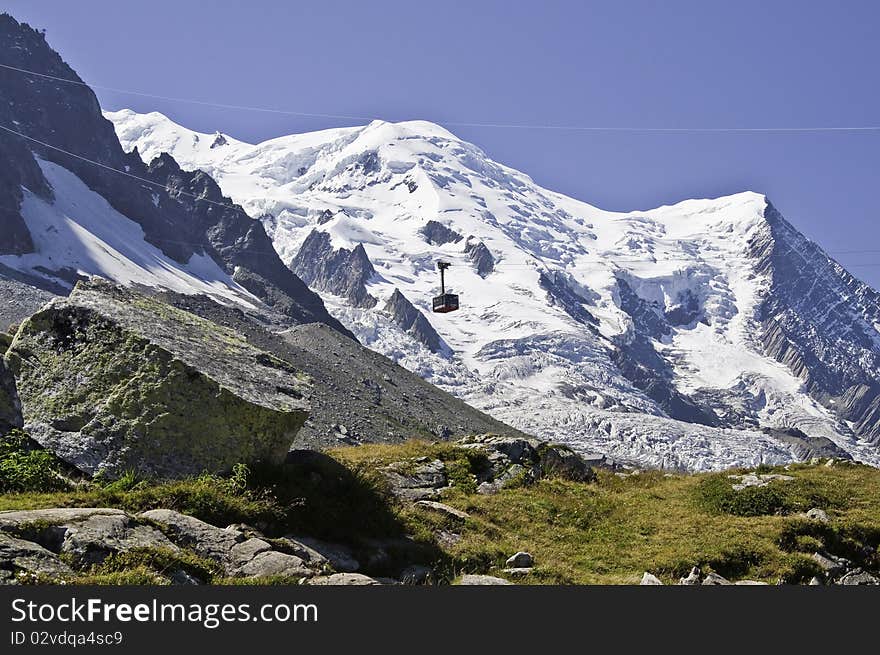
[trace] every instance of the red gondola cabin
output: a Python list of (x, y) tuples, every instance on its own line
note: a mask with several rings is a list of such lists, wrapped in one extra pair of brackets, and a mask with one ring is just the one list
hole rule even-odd
[(445, 292), (445, 270), (451, 265), (447, 262), (437, 261), (437, 267), (440, 272), (441, 280), (441, 294), (433, 299), (433, 311), (436, 313), (448, 313), (459, 309), (459, 295)]

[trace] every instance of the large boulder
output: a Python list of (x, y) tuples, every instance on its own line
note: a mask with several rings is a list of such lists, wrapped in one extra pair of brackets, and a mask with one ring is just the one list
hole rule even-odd
[(13, 428), (20, 428), (22, 424), (21, 407), (16, 389), (14, 377), (4, 363), (2, 358), (0, 358), (0, 436), (6, 433)]
[(16, 378), (25, 428), (41, 445), (84, 472), (114, 477), (129, 469), (142, 474), (170, 477), (229, 470), (236, 462), (282, 461), (307, 415), (308, 403), (302, 398), (309, 387), (308, 380), (289, 363), (255, 348), (233, 331), (139, 293), (95, 279), (77, 285), (69, 298), (56, 298), (22, 324), (4, 359)]

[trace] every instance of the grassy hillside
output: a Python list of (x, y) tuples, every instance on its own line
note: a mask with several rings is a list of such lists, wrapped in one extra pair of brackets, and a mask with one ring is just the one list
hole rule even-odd
[[(253, 471), (240, 467), (229, 477), (204, 476), (176, 482), (154, 483), (129, 476), (111, 483), (94, 482), (60, 491), (3, 493), (0, 497), (0, 510), (69, 506), (107, 506), (135, 510), (165, 507), (189, 513), (219, 526), (244, 521), (272, 536), (292, 533), (319, 537), (366, 549), (378, 539), (402, 544), (390, 558), (432, 565), (441, 581), (454, 581), (461, 573), (489, 573), (501, 576), (505, 559), (518, 550), (528, 550), (535, 558), (535, 570), (517, 583), (634, 584), (648, 570), (669, 584), (697, 565), (733, 580), (745, 578), (770, 582), (803, 582), (821, 571), (810, 555), (818, 550), (845, 557), (869, 570), (878, 569), (876, 550), (880, 544), (880, 470), (847, 462), (763, 470), (785, 474), (794, 479), (735, 492), (728, 476), (742, 471), (694, 475), (643, 472), (624, 477), (602, 470), (594, 483), (578, 483), (551, 477), (527, 485), (515, 483), (493, 495), (475, 494), (473, 453), (449, 443), (410, 442), (398, 445), (364, 446), (331, 450), (279, 468)], [(470, 515), (463, 519), (395, 499), (390, 495), (380, 467), (420, 457), (443, 459), (455, 485), (440, 500)], [(815, 506), (827, 511), (829, 523), (807, 519), (803, 513)], [(118, 560), (111, 581), (120, 581)], [(376, 575), (391, 563), (374, 565)]]

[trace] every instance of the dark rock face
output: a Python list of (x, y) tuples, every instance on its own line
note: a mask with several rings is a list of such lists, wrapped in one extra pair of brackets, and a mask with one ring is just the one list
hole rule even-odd
[(880, 294), (849, 274), (818, 247), (799, 234), (769, 202), (765, 212), (766, 226), (750, 243), (750, 255), (756, 259), (755, 269), (769, 278), (770, 286), (759, 309), (765, 353), (785, 364), (803, 381), (809, 393), (842, 418), (852, 422), (856, 434), (880, 445), (880, 337), (875, 326), (880, 324)]
[(828, 458), (843, 460), (851, 460), (852, 456), (825, 437), (811, 437), (802, 431), (795, 428), (789, 428), (785, 430), (765, 430), (768, 434), (782, 442), (794, 446), (794, 455), (801, 460), (808, 460), (815, 457)]
[(68, 299), (57, 299), (23, 323), (3, 359), (16, 378), (25, 430), (42, 446), (87, 474), (104, 473), (113, 478), (128, 470), (164, 478), (227, 471), (237, 462), (282, 461), (308, 414), (306, 377), (293, 365), (256, 348), (235, 332), (149, 297), (103, 282), (79, 284)]
[[(353, 336), (327, 313), (321, 300), (279, 260), (261, 223), (248, 217), (240, 207), (223, 197), (214, 181), (202, 171), (184, 172), (169, 155), (161, 156), (147, 167), (136, 152), (124, 153), (111, 123), (102, 117), (97, 98), (88, 86), (61, 82), (0, 68), (0, 88), (6, 102), (0, 103), (0, 125), (14, 125), (20, 133), (107, 166), (102, 167), (8, 133), (0, 134), (0, 252), (18, 254), (33, 248), (20, 214), (21, 185), (50, 199), (51, 191), (34, 159), (35, 154), (71, 171), (121, 213), (142, 226), (146, 240), (180, 263), (186, 263), (195, 253), (206, 253), (248, 290), (295, 323), (322, 321), (349, 336)], [(76, 73), (52, 50), (40, 33), (4, 14), (0, 18), (0, 63), (80, 82)]]
[(0, 228), (0, 255), (19, 255), (33, 252), (33, 244), (30, 233), (20, 214), (20, 206), (23, 198), (21, 187), (25, 187), (47, 200), (52, 198), (52, 193), (31, 153), (19, 137), (0, 130)]
[(644, 300), (635, 294), (629, 284), (623, 278), (618, 278), (618, 289), (621, 307), (633, 320), (634, 331), (624, 335), (616, 341), (617, 350), (613, 353), (612, 358), (622, 374), (654, 401), (671, 417), (683, 421), (712, 426), (720, 424), (718, 418), (711, 409), (702, 407), (676, 390), (672, 382), (673, 372), (669, 363), (658, 354), (651, 341), (668, 335), (671, 331), (661, 308)]
[(491, 433), (512, 436), (523, 436), (519, 431), (486, 415), (429, 383), (380, 354), (366, 348), (322, 324), (300, 325), (278, 334), (272, 334), (236, 308), (223, 306), (205, 297), (163, 293), (160, 297), (168, 303), (242, 334), (250, 344), (293, 364), (311, 378), (311, 389), (305, 395), (312, 409), (310, 417), (294, 441), (295, 448), (321, 448), (348, 444), (398, 442), (415, 437), (427, 439), (451, 439), (473, 434)]
[(401, 329), (411, 334), (420, 342), (429, 348), (432, 352), (439, 353), (444, 349), (444, 344), (441, 338), (430, 323), (420, 311), (414, 307), (410, 301), (396, 288), (383, 309)]
[(667, 307), (664, 312), (665, 319), (670, 325), (681, 326), (692, 324), (702, 316), (702, 311), (698, 298), (689, 290), (686, 291), (678, 296), (678, 303), (671, 307)]
[(377, 300), (367, 292), (366, 284), (376, 273), (362, 244), (351, 250), (343, 248), (334, 251), (328, 234), (314, 229), (306, 239), (290, 265), (291, 270), (310, 287), (345, 297), (353, 306), (361, 308), (370, 308), (376, 305)]
[(578, 293), (568, 275), (558, 271), (552, 272), (542, 272), (539, 279), (539, 284), (547, 293), (552, 304), (562, 307), (573, 319), (585, 325), (594, 326), (598, 323), (597, 319), (583, 306), (590, 300)]
[(482, 241), (477, 241), (469, 238), (465, 247), (465, 251), (469, 260), (473, 263), (476, 270), (479, 275), (484, 278), (494, 271), (495, 260), (491, 253)]
[(430, 219), (420, 231), (420, 232), (427, 242), (433, 245), (438, 246), (448, 243), (459, 243), (464, 237), (460, 234), (440, 223)]

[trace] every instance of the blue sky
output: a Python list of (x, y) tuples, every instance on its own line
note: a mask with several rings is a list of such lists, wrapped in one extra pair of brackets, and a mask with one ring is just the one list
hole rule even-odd
[[(790, 127), (880, 125), (878, 2), (693, 1), (541, 2), (341, 2), (151, 0), (140, 3), (99, 0), (7, 0), (5, 7), (14, 17), (46, 30), (49, 41), (87, 82), (111, 87), (232, 104), (399, 120), (419, 118), (444, 124), (448, 122), (660, 127)], [(880, 132), (759, 134), (607, 133), (450, 126), (451, 131), (483, 148), (492, 158), (529, 173), (540, 184), (610, 210), (644, 209), (692, 197), (711, 197), (749, 189), (766, 193), (787, 218), (863, 279), (880, 289), (880, 253), (834, 254), (840, 251), (879, 249)], [(159, 111), (200, 132), (218, 130), (249, 141), (358, 122), (288, 116), (204, 107), (100, 91), (103, 107)]]

